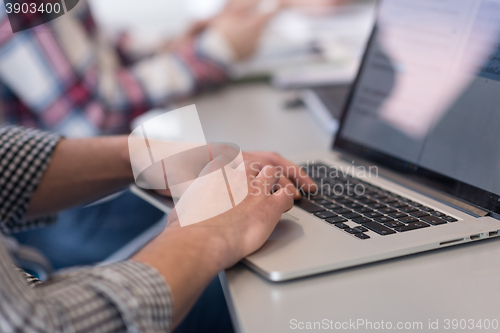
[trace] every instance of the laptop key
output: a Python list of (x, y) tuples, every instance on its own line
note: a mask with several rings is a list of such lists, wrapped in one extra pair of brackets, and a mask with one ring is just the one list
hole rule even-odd
[(295, 205), (300, 208), (301, 208), (310, 213), (316, 213), (321, 211), (325, 211), (325, 209), (311, 202), (302, 199), (300, 200), (295, 202)]
[(447, 224), (447, 222), (440, 218), (436, 216), (430, 215), (429, 216), (423, 217), (422, 216), (422, 220), (430, 224), (434, 225), (438, 225)]
[(344, 208), (339, 208), (337, 209), (333, 209), (334, 212), (338, 214), (340, 214), (343, 215), (341, 214), (351, 213), (352, 211), (348, 209)]
[(331, 224), (333, 224), (347, 222), (348, 220), (340, 216), (337, 216), (337, 217), (326, 219), (326, 223), (327, 222)]
[(410, 214), (415, 217), (419, 218), (430, 215), (429, 213), (421, 211), (417, 211), (415, 212), (411, 212)]
[(364, 223), (363, 226), (383, 236), (393, 234), (397, 233), (391, 229), (390, 229), (383, 225), (376, 222), (367, 222), (369, 223)]
[(403, 208), (398, 208), (402, 211), (406, 213), (409, 213), (414, 212), (419, 210), (415, 207), (410, 206)]
[(369, 206), (375, 209), (382, 209), (387, 208), (387, 205), (380, 203), (376, 203), (374, 204), (370, 204)]
[(349, 228), (349, 226), (343, 223), (337, 223), (333, 224), (336, 225), (334, 226), (340, 229), (345, 229)]
[(419, 229), (423, 228), (430, 227), (430, 225), (421, 221), (417, 222), (416, 222), (408, 224), (408, 225), (395, 228), (396, 231), (401, 232), (405, 232)]
[(363, 240), (370, 239), (370, 236), (367, 235), (363, 233), (357, 233), (353, 235), (358, 238)]
[(316, 204), (324, 206), (325, 205), (333, 204), (332, 203), (332, 202), (328, 200), (322, 199), (320, 200), (313, 201), (316, 203)]
[(374, 221), (370, 219), (365, 217), (359, 217), (361, 218), (356, 218), (351, 220), (355, 222), (355, 223), (362, 224)]
[(445, 216), (441, 218), (448, 222), (456, 222), (459, 220), (450, 216)]
[(372, 218), (380, 217), (384, 215), (378, 212), (372, 212), (371, 213), (367, 213), (363, 214), (367, 217)]
[(390, 222), (385, 222), (384, 224), (389, 227), (392, 228), (400, 227), (405, 226), (405, 224), (399, 221), (396, 221), (394, 220)]
[(404, 223), (406, 223), (406, 224), (415, 222), (419, 221), (418, 219), (410, 216), (406, 216), (408, 217), (400, 218), (399, 220)]
[(353, 219), (362, 217), (362, 216), (354, 212), (349, 212), (351, 213), (342, 214), (342, 216), (349, 219)]
[(392, 213), (397, 212), (397, 210), (393, 208), (389, 207), (385, 208), (379, 209), (379, 211), (385, 214), (389, 214)]
[(345, 198), (343, 199), (335, 200), (339, 203), (344, 204), (351, 204), (355, 202), (349, 199)]
[(396, 212), (388, 214), (390, 216), (394, 218), (403, 218), (408, 216), (407, 214), (400, 212)]
[(337, 217), (338, 215), (329, 211), (322, 211), (324, 212), (320, 212), (313, 214), (317, 217), (323, 219), (331, 218), (333, 217)]
[(435, 211), (431, 213), (433, 214), (431, 215), (434, 215), (438, 217), (442, 217), (441, 218), (447, 215), (441, 212)]
[(369, 230), (361, 226), (359, 226), (353, 229), (357, 230), (362, 233), (366, 232), (370, 231)]
[(344, 208), (340, 205), (335, 204), (331, 204), (329, 205), (325, 205), (324, 207), (331, 210), (342, 208)]
[(375, 217), (374, 219), (378, 222), (384, 223), (396, 221), (390, 217), (386, 216), (381, 216), (379, 217)]
[(368, 207), (364, 207), (356, 209), (355, 209), (357, 212), (365, 214), (368, 213), (374, 212), (374, 210)]
[(354, 203), (350, 204), (345, 204), (346, 207), (350, 209), (359, 209), (364, 207), (364, 206), (358, 203)]
[(360, 233), (359, 231), (353, 228), (347, 228), (345, 229), (344, 230), (344, 231), (349, 233), (351, 234), (355, 234)]

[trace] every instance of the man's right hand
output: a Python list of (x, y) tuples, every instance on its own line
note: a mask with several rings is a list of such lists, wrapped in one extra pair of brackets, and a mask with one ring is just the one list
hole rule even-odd
[(281, 174), (280, 169), (274, 166), (265, 166), (260, 170), (249, 162), (245, 162), (245, 168), (241, 168), (241, 177), (247, 177), (249, 185), (249, 192), (246, 198), (234, 208), (222, 214), (202, 222), (182, 228), (176, 217), (175, 211), (169, 215), (168, 224), (162, 234), (132, 258), (146, 263), (158, 269), (165, 278), (172, 291), (174, 302), (174, 326), (179, 323), (195, 302), (205, 287), (218, 272), (233, 265), (243, 258), (259, 249), (266, 241), (279, 221), (281, 215), (293, 207), (295, 192), (285, 187), (271, 193), (274, 186), (280, 182)]
[[(280, 169), (274, 166), (268, 165), (261, 168), (258, 162), (247, 161), (236, 169), (237, 176), (246, 177), (249, 185), (247, 197), (238, 205), (232, 209), (222, 214), (212, 218), (183, 228), (203, 230), (207, 238), (211, 240), (211, 249), (218, 249), (217, 258), (219, 264), (218, 271), (230, 267), (243, 258), (258, 250), (270, 236), (282, 214), (289, 210), (293, 207), (296, 190), (292, 185), (283, 188), (279, 182), (284, 177)], [(167, 231), (173, 232), (180, 226), (175, 210), (169, 215)]]

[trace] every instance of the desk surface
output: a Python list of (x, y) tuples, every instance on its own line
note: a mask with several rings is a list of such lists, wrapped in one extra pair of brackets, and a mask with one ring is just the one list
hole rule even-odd
[[(284, 283), (270, 283), (240, 264), (225, 272), (224, 287), (238, 331), (247, 333), (299, 331), (291, 327), (291, 319), (300, 322), (320, 322), (325, 319), (340, 323), (361, 320), (371, 321), (373, 325), (380, 322), (407, 323), (422, 322), (422, 330), (404, 330), (423, 332), (428, 331), (429, 319), (433, 322), (439, 320), (439, 331), (444, 331), (445, 319), (486, 320), (500, 320), (500, 283), (500, 240), (491, 240), (473, 244), (431, 252)], [(230, 141), (238, 144), (245, 150), (274, 150), (286, 155), (313, 150), (327, 150), (331, 140), (302, 108), (286, 110), (282, 107), (290, 95), (273, 89), (263, 83), (230, 87), (215, 94), (195, 99), (208, 141)], [(488, 331), (476, 327), (468, 332)], [(372, 331), (361, 326), (357, 331), (364, 332)]]
[(328, 150), (331, 145), (332, 137), (320, 128), (304, 107), (300, 107), (289, 109), (284, 108), (286, 103), (297, 99), (297, 94), (274, 89), (264, 83), (246, 83), (231, 86), (216, 92), (186, 101), (185, 105), (195, 103), (198, 111), (206, 139), (210, 142), (231, 142), (237, 144), (244, 150), (276, 151), (288, 155), (312, 150), (319, 151)]

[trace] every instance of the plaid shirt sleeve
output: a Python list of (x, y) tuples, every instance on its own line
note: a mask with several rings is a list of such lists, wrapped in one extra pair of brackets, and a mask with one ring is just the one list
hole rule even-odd
[(232, 50), (224, 39), (214, 31), (208, 31), (192, 41), (188, 42), (177, 51), (153, 55), (128, 66), (124, 65), (116, 48), (106, 40), (94, 21), (89, 7), (85, 0), (81, 0), (75, 8), (66, 14), (47, 23), (27, 30), (13, 33), (5, 11), (0, 11), (0, 113), (7, 123), (45, 129), (60, 133), (68, 137), (80, 137), (128, 132), (130, 121), (137, 116), (155, 107), (165, 106), (176, 98), (225, 83), (227, 66), (234, 58)]
[[(114, 332), (119, 331), (142, 332), (169, 332), (171, 327), (172, 301), (170, 290), (163, 277), (153, 267), (134, 261), (129, 261), (102, 267), (81, 269), (56, 276), (43, 283), (15, 268), (1, 237), (0, 238), (0, 327), (2, 332)], [(0, 224), (9, 230), (24, 227), (22, 217), (26, 210), (29, 200), (50, 160), (51, 153), (57, 143), (58, 137), (48, 133), (16, 127), (0, 128), (0, 163), (2, 167), (0, 171), (0, 208), (3, 212), (0, 218)]]
[(0, 129), (0, 231), (5, 234), (22, 231), (53, 222), (54, 217), (41, 218), (33, 220), (27, 220), (23, 219), (31, 196), (39, 183), (50, 161), (51, 153), (59, 140), (59, 136), (31, 129), (24, 129), (17, 127), (5, 127)]

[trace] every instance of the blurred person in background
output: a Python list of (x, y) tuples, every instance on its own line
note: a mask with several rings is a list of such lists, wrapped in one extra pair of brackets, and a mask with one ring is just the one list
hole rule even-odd
[[(155, 107), (167, 106), (179, 98), (218, 87), (228, 79), (227, 67), (233, 62), (250, 56), (255, 49), (261, 34), (272, 13), (261, 14), (255, 8), (256, 1), (230, 1), (222, 12), (210, 20), (195, 23), (184, 35), (146, 52), (138, 47), (124, 34), (112, 42), (94, 21), (91, 8), (85, 0), (81, 0), (77, 6), (65, 15), (45, 24), (13, 34), (5, 11), (0, 12), (0, 119), (5, 123), (53, 131), (70, 138), (129, 133), (131, 120)], [(57, 224), (40, 232), (25, 232), (16, 236), (19, 242), (40, 249), (57, 269), (78, 265), (86, 265), (101, 261), (162, 218), (163, 213), (129, 192), (125, 192), (113, 200), (85, 208), (78, 208), (62, 212), (59, 216)]]
[[(145, 50), (125, 33), (111, 41), (94, 20), (91, 8), (86, 0), (81, 0), (77, 6), (65, 15), (43, 25), (17, 33), (12, 33), (7, 15), (0, 11), (0, 123), (19, 125), (53, 131), (70, 138), (129, 133), (132, 119), (151, 109), (168, 105), (183, 97), (218, 87), (229, 79), (227, 72), (229, 65), (252, 55), (269, 20), (280, 9), (286, 7), (330, 7), (348, 0), (278, 0), (263, 12), (260, 0), (230, 0), (219, 14), (210, 19), (194, 23), (186, 33), (151, 50)], [(56, 269), (77, 265), (86, 265), (101, 261), (159, 220), (164, 214), (127, 191), (115, 199), (96, 205), (62, 212), (54, 226), (35, 233), (29, 231), (16, 236), (19, 242), (39, 248), (49, 259)]]

